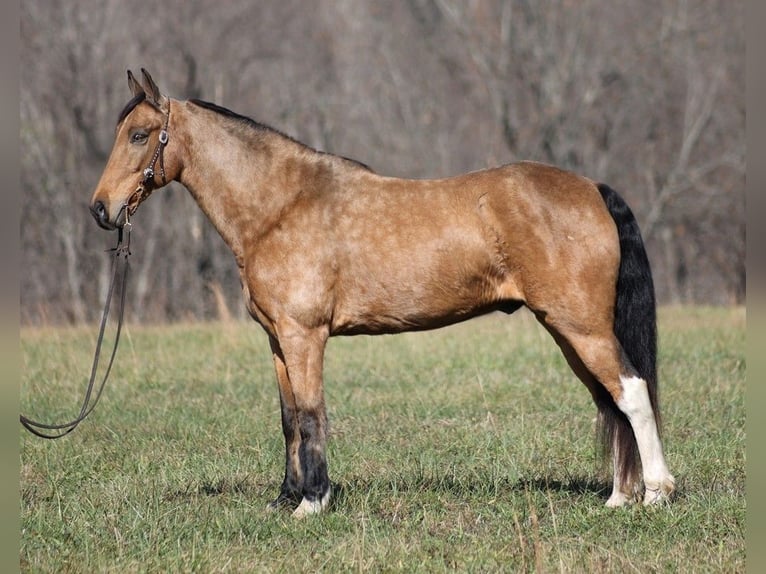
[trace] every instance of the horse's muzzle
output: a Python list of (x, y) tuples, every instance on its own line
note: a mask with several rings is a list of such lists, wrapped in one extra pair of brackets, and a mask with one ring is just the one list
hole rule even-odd
[(102, 201), (95, 201), (90, 207), (91, 213), (99, 226), (104, 229), (111, 231), (117, 228), (117, 225), (110, 221), (108, 210)]

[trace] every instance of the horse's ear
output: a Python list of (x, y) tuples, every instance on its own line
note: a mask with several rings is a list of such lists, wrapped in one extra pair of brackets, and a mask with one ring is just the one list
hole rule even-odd
[(159, 108), (163, 107), (163, 103), (166, 98), (161, 93), (155, 82), (153, 80), (148, 72), (143, 68), (141, 68), (143, 79), (144, 90), (148, 101)]
[(129, 87), (133, 96), (137, 96), (140, 94), (145, 93), (143, 88), (137, 81), (130, 70), (127, 71), (128, 81)]

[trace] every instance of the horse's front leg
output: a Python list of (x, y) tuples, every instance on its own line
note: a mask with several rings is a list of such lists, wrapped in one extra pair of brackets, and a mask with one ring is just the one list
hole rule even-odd
[(299, 489), (301, 501), (294, 513), (297, 518), (320, 512), (328, 506), (330, 497), (330, 487), (325, 453), (327, 430), (327, 423), (322, 380), (323, 359), (328, 333), (327, 328), (313, 329), (304, 329), (293, 324), (277, 325), (278, 340), (272, 343), (280, 388), (283, 427), (286, 443), (286, 462), (285, 479), (276, 505), (295, 499)]
[(275, 338), (269, 337), (280, 395), (281, 415), (282, 426), (285, 443), (285, 468), (284, 477), (278, 497), (267, 506), (271, 511), (284, 507), (295, 508), (302, 499), (303, 477), (299, 455), (301, 440), (294, 395), (291, 386), (284, 358), (280, 346)]

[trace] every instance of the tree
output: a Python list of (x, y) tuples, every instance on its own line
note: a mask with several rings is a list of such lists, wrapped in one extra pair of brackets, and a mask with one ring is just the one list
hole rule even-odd
[[(167, 0), (160, 7), (148, 1), (30, 0), (21, 4), (21, 252), (21, 309), (23, 322), (79, 322), (96, 320), (109, 278), (109, 256), (99, 256), (114, 240), (94, 227), (86, 206), (111, 148), (115, 118), (129, 97), (124, 71), (146, 66), (167, 93), (177, 98), (205, 98), (271, 125), (317, 148), (357, 159), (386, 174), (407, 177), (440, 177), (525, 158), (555, 163), (616, 187), (630, 203), (644, 232), (660, 302), (740, 303), (744, 301), (744, 68), (743, 5), (723, 0), (649, 0), (641, 3), (598, 0), (471, 0), (418, 0), (377, 2), (276, 0), (259, 3)], [(174, 183), (155, 194), (137, 213), (129, 307), (132, 320), (172, 320), (244, 315), (237, 271), (229, 251), (184, 190)]]

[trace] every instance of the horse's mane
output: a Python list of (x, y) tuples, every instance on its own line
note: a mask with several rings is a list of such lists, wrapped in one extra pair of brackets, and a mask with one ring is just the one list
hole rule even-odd
[(239, 124), (250, 128), (260, 133), (265, 132), (275, 134), (302, 147), (310, 150), (316, 153), (336, 157), (344, 161), (349, 162), (368, 171), (373, 171), (370, 167), (356, 160), (322, 151), (317, 150), (274, 128), (265, 124), (256, 121), (249, 117), (242, 115), (220, 105), (203, 100), (197, 99), (190, 99), (189, 102), (193, 104), (221, 115)]
[(220, 105), (200, 99), (190, 99), (189, 101), (193, 104), (211, 111), (230, 119), (241, 125), (246, 126), (260, 132), (265, 131), (271, 132), (301, 145), (305, 145), (284, 133), (267, 125), (256, 121), (249, 117), (242, 115)]

